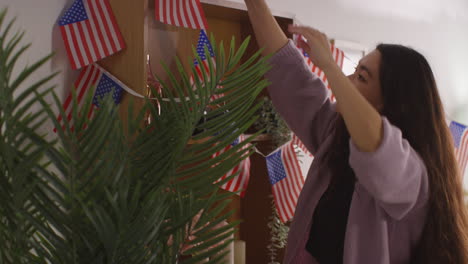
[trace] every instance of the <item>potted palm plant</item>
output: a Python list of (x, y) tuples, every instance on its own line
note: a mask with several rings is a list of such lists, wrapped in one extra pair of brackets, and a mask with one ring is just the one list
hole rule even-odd
[[(178, 61), (177, 77), (168, 70), (169, 82), (160, 80), (165, 100), (155, 93), (161, 103), (159, 111), (149, 100), (139, 112), (134, 112), (131, 103), (128, 109), (129, 121), (125, 127), (120, 120), (117, 107), (108, 99), (104, 99), (93, 118), (88, 120), (86, 111), (93, 101), (90, 95), (80, 109), (75, 96), (71, 121), (57, 122), (55, 108), (63, 115), (64, 110), (51, 85), (55, 72), (24, 88), (24, 82), (52, 56), (47, 56), (15, 74), (13, 70), (18, 60), (29, 46), (20, 46), (23, 33), (10, 34), (13, 21), (6, 21), (6, 9), (0, 13), (0, 263), (193, 263), (206, 260), (210, 263), (218, 263), (222, 258), (237, 223), (222, 224), (232, 212), (225, 213), (225, 208), (232, 194), (218, 192), (219, 186), (228, 180), (216, 181), (243, 159), (254, 153), (249, 139), (213, 159), (213, 154), (231, 143), (255, 121), (255, 113), (261, 105), (255, 101), (257, 96), (268, 83), (262, 77), (268, 69), (267, 61), (257, 53), (241, 64), (241, 60), (248, 44), (248, 39), (236, 51), (233, 42), (228, 57), (221, 45), (212, 47), (216, 54), (216, 71), (210, 61), (209, 69), (203, 69), (203, 81), (194, 74), (196, 89), (192, 89), (189, 81), (190, 71), (186, 72)], [(37, 131), (47, 122), (53, 122), (58, 131), (52, 141)], [(153, 116), (151, 124), (142, 125), (148, 112)], [(211, 105), (221, 105), (208, 113), (203, 110)], [(214, 101), (209, 99), (217, 93), (226, 95)], [(55, 99), (51, 106), (45, 100), (46, 95)], [(40, 111), (32, 112), (31, 107), (40, 104)], [(178, 102), (175, 98), (189, 98)], [(198, 122), (205, 116), (206, 122)]]

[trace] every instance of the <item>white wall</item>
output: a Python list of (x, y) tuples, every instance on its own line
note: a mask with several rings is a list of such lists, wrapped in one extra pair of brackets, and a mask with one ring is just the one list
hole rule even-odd
[[(4, 7), (8, 7), (8, 18), (16, 17), (15, 26), (13, 32), (17, 30), (26, 30), (23, 40), (23, 44), (31, 43), (32, 45), (19, 62), (17, 63), (16, 72), (23, 69), (26, 65), (31, 64), (54, 51), (56, 55), (51, 60), (25, 82), (24, 87), (53, 72), (58, 71), (62, 73), (50, 83), (57, 85), (56, 91), (60, 98), (63, 98), (65, 92), (72, 88), (70, 85), (77, 76), (77, 71), (71, 71), (58, 27), (56, 26), (58, 18), (66, 6), (70, 5), (71, 1), (67, 0), (43, 0), (39, 1), (23, 0), (0, 0), (0, 9)], [(52, 124), (48, 124), (48, 126), (43, 128), (43, 132), (51, 133), (53, 128)], [(52, 102), (52, 98), (48, 98), (48, 102)]]

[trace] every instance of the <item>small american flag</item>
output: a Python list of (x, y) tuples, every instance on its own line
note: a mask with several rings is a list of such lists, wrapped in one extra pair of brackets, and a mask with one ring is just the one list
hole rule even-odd
[[(250, 158), (248, 157), (242, 161), (232, 169), (226, 174), (219, 179), (219, 181), (223, 180), (230, 176), (235, 175), (233, 174), (240, 173), (221, 186), (222, 189), (232, 192), (236, 192), (240, 191), (240, 197), (244, 197), (249, 182), (250, 176), (250, 169), (251, 165)], [(213, 157), (214, 158), (224, 153), (233, 147), (244, 141), (246, 139), (244, 135), (242, 135), (232, 143), (220, 151), (214, 154)]]
[(287, 222), (293, 218), (298, 198), (305, 181), (296, 154), (294, 147), (291, 141), (290, 141), (271, 154), (266, 157), (268, 173), (276, 206), (281, 220), (283, 222)]
[(75, 0), (72, 6), (66, 11), (64, 16), (59, 21), (60, 28), (70, 62), (73, 69), (78, 69), (111, 55), (123, 49), (125, 44), (118, 27), (110, 6), (108, 0)]
[[(204, 68), (206, 73), (209, 74), (209, 64), (208, 59), (210, 59), (215, 69), (216, 69), (215, 58), (215, 54), (206, 32), (202, 29), (200, 33), (197, 45), (197, 53), (200, 58), (202, 65), (201, 66), (197, 59), (194, 60), (195, 69), (198, 77), (202, 82), (204, 79), (202, 72), (202, 67)], [(220, 98), (224, 96), (223, 94), (215, 94), (211, 96), (211, 100), (215, 100)], [(207, 48), (209, 52), (210, 58), (207, 58), (205, 51), (205, 48)], [(192, 75), (190, 79), (192, 86), (195, 82)]]
[(203, 76), (201, 68), (203, 66), (206, 72), (209, 73), (209, 64), (208, 59), (205, 52), (205, 47), (207, 48), (209, 52), (210, 58), (214, 66), (215, 66), (215, 56), (214, 51), (207, 35), (205, 31), (201, 29), (197, 45), (197, 53), (200, 58), (202, 65), (200, 65), (197, 59), (194, 59), (194, 63), (198, 76), (201, 80), (203, 80)]
[(207, 29), (207, 23), (206, 18), (199, 0), (155, 0), (155, 16), (157, 20), (163, 23), (181, 27), (197, 29)]
[(452, 121), (449, 127), (451, 131), (453, 137), (455, 148), (455, 153), (460, 169), (462, 177), (463, 176), (465, 172), (468, 160), (468, 128), (465, 126), (459, 123)]
[[(122, 95), (124, 84), (122, 83), (116, 78), (102, 68), (95, 64), (84, 67), (74, 85), (76, 92), (79, 111), (84, 103), (85, 94), (89, 92), (94, 92), (93, 104), (88, 113), (88, 119), (92, 116), (94, 109), (99, 106), (99, 102), (103, 97), (114, 89), (112, 96), (113, 99), (116, 104), (120, 103)], [(72, 94), (70, 92), (63, 105), (68, 121), (71, 121), (72, 115)], [(63, 118), (60, 114), (57, 118), (60, 123)], [(72, 122), (69, 126), (73, 127)]]

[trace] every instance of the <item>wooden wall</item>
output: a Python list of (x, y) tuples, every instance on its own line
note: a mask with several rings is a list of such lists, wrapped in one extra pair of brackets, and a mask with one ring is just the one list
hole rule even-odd
[[(102, 60), (98, 63), (113, 75), (140, 94), (144, 94), (146, 85), (144, 37), (145, 31), (144, 23), (148, 0), (109, 0), (126, 45), (126, 49), (120, 52)], [(126, 109), (131, 95), (125, 94), (122, 99), (120, 114), (125, 125), (127, 117)]]

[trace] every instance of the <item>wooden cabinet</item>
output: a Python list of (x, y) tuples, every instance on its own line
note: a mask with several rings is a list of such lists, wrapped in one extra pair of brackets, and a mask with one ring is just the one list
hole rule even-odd
[[(135, 0), (131, 1), (125, 0), (110, 0), (110, 3), (126, 45), (126, 48), (122, 51), (98, 62), (101, 66), (138, 93), (144, 94), (146, 85), (145, 41), (145, 28), (144, 23), (148, 6), (148, 0)], [(125, 94), (121, 103), (122, 105), (120, 114), (125, 126), (128, 114), (123, 112), (127, 107), (131, 95)], [(141, 101), (139, 105), (143, 105)]]
[[(143, 95), (148, 93), (146, 84), (147, 72), (147, 56), (150, 55), (152, 71), (164, 80), (165, 74), (159, 62), (164, 61), (170, 69), (175, 70), (175, 55), (183, 59), (184, 66), (189, 67), (188, 58), (192, 57), (192, 46), (196, 46), (200, 30), (187, 29), (163, 24), (154, 20), (154, 0), (110, 0), (118, 24), (125, 40), (127, 49), (98, 63), (126, 84), (135, 91)], [(269, 239), (267, 224), (271, 211), (270, 199), (271, 189), (266, 170), (265, 158), (259, 155), (252, 155), (251, 160), (251, 178), (246, 197), (242, 199), (236, 198), (230, 206), (238, 211), (232, 218), (244, 220), (235, 238), (246, 241), (246, 263), (268, 263), (267, 246)], [(233, 36), (235, 37), (237, 47), (248, 35), (253, 37), (247, 52), (247, 58), (259, 49), (254, 36), (244, 4), (221, 0), (201, 0), (209, 24), (208, 35), (213, 33), (218, 43), (223, 40), (227, 48)], [(293, 23), (293, 16), (278, 13), (277, 20), (286, 32), (287, 25)], [(128, 94), (123, 96), (121, 116), (125, 123), (128, 114), (124, 111), (132, 95)], [(273, 150), (270, 141), (263, 141), (259, 143), (259, 148), (266, 152)], [(141, 107), (143, 100), (134, 97), (136, 108)], [(261, 96), (267, 94), (266, 89)]]

